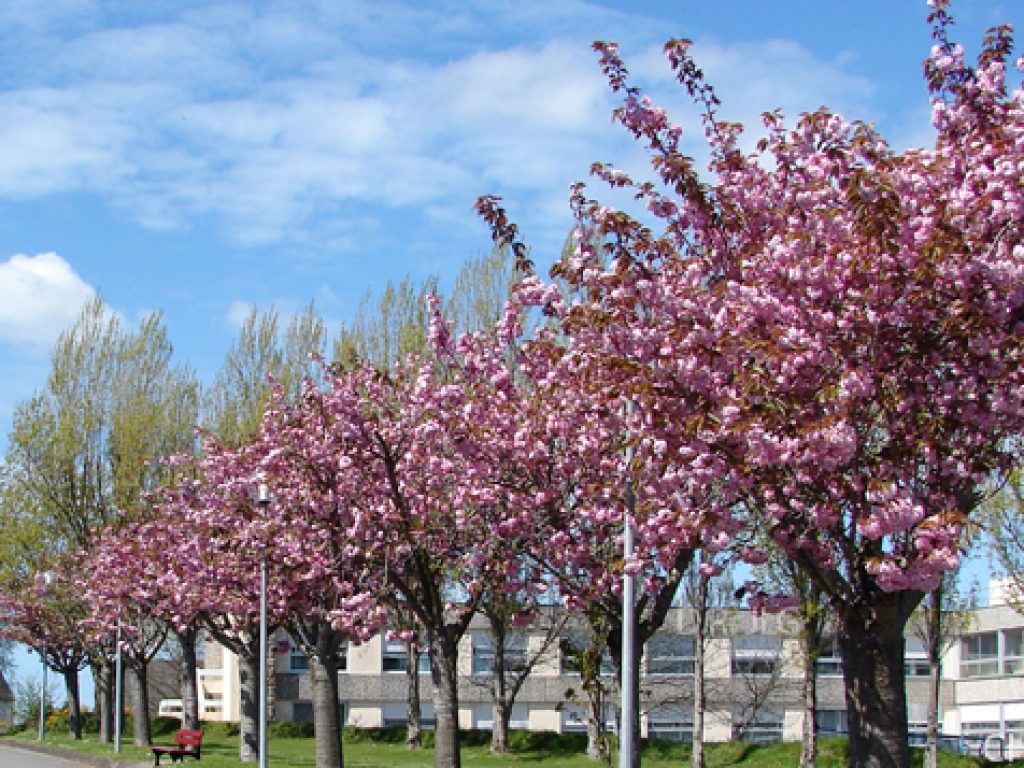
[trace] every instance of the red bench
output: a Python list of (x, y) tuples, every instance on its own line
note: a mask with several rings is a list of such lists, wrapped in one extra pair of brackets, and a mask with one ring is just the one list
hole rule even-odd
[(202, 739), (202, 731), (198, 730), (182, 729), (176, 732), (174, 739), (176, 745), (156, 745), (151, 747), (154, 754), (154, 765), (159, 767), (161, 755), (169, 755), (173, 762), (183, 762), (186, 756), (192, 757), (198, 760), (200, 756), (200, 750)]

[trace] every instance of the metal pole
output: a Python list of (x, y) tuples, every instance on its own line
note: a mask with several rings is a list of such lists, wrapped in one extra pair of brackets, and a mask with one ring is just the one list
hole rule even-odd
[[(259, 717), (258, 748), (259, 752), (258, 761), (259, 768), (268, 768), (267, 744), (267, 646), (268, 642), (267, 621), (267, 568), (265, 552), (261, 558), (260, 569), (259, 664), (259, 693), (258, 697)], [(269, 487), (264, 483), (260, 483), (258, 490), (258, 503), (265, 516), (269, 507), (270, 501)]]
[(47, 679), (47, 666), (45, 656), (45, 649), (40, 654), (42, 666), (42, 679), (40, 693), (40, 704), (37, 741), (43, 742), (45, 733), (45, 717), (46, 701)]
[(119, 624), (116, 631), (114, 698), (114, 748), (116, 753), (121, 753), (121, 735), (123, 727), (123, 666), (121, 644), (121, 632)]
[(260, 609), (260, 641), (259, 664), (259, 768), (266, 768), (267, 764), (267, 615), (267, 571), (265, 558), (261, 562)]
[[(619, 739), (619, 768), (632, 768), (634, 745), (633, 725), (636, 715), (634, 704), (637, 682), (635, 672), (634, 626), (635, 622), (634, 576), (623, 573), (623, 597), (621, 693)], [(634, 555), (634, 541), (633, 520), (635, 509), (635, 498), (631, 479), (627, 477), (625, 486), (626, 506), (626, 514), (623, 523), (623, 544), (624, 556), (627, 561)], [(627, 459), (631, 458), (631, 450), (627, 455)]]

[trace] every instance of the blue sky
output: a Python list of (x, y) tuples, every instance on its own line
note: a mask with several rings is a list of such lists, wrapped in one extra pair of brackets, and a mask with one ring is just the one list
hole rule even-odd
[[(162, 310), (179, 360), (190, 364), (209, 383), (250, 306), (295, 312), (312, 300), (333, 329), (352, 314), (364, 292), (405, 276), (451, 278), (465, 259), (489, 250), (489, 233), (471, 210), (476, 196), (501, 194), (542, 264), (556, 254), (571, 224), (566, 202), (568, 187), (600, 159), (639, 169), (643, 158), (609, 118), (613, 104), (589, 46), (593, 39), (617, 40), (635, 80), (678, 116), (700, 154), (700, 128), (685, 118), (684, 100), (659, 52), (667, 37), (691, 37), (695, 55), (724, 102), (722, 116), (755, 125), (760, 112), (781, 106), (790, 117), (825, 104), (849, 117), (871, 120), (900, 148), (929, 142), (928, 105), (920, 74), (930, 43), (924, 0), (863, 0), (852, 2), (733, 0), (446, 0), (342, 0), (189, 2), (185, 0), (49, 0), (44, 3), (0, 0), (0, 305), (0, 448), (6, 445), (13, 406), (44, 384), (52, 342), (94, 291), (131, 324), (148, 311)], [(974, 53), (986, 26), (1007, 21), (1023, 27), (1024, 7), (1020, 3), (961, 0), (954, 5), (958, 38)]]

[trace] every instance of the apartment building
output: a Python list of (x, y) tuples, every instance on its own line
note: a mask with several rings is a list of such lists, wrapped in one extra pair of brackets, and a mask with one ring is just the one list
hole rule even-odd
[[(705, 738), (711, 741), (742, 739), (759, 742), (800, 739), (804, 717), (801, 694), (802, 657), (794, 618), (783, 615), (757, 615), (741, 609), (717, 609), (712, 614), (705, 654), (706, 691)], [(973, 739), (995, 738), (1008, 756), (1024, 755), (1024, 617), (1007, 604), (999, 584), (992, 584), (990, 606), (972, 611), (961, 631), (945, 645), (939, 721), (945, 734)], [(583, 627), (567, 626), (556, 640), (547, 642), (541, 627), (528, 628), (506, 644), (506, 656), (514, 667), (534, 655), (539, 657), (512, 710), (512, 728), (567, 732), (585, 730), (586, 715), (580, 677), (574, 666), (572, 648), (580, 643)], [(695, 646), (692, 610), (673, 608), (664, 626), (648, 643), (641, 666), (642, 735), (684, 741), (692, 737)], [(347, 650), (339, 685), (346, 724), (358, 727), (398, 726), (407, 722), (406, 647), (382, 634)], [(476, 620), (460, 644), (460, 726), (467, 729), (491, 729), (493, 722), (490, 680), (494, 654), (493, 640), (483, 619)], [(306, 658), (282, 632), (270, 643), (273, 652), (272, 715), (275, 719), (302, 721), (312, 720), (312, 695)], [(213, 720), (238, 720), (238, 678), (236, 657), (218, 645), (209, 644), (199, 682), (201, 717)], [(847, 726), (840, 658), (834, 639), (827, 639), (818, 663), (818, 731), (843, 733)], [(923, 734), (926, 721), (929, 671), (923, 642), (908, 632), (906, 658), (908, 717), (912, 734)], [(433, 693), (426, 656), (420, 658), (421, 712), (425, 726), (433, 721)], [(601, 671), (609, 693), (605, 715), (609, 729), (615, 728), (616, 682), (610, 661), (606, 658)]]

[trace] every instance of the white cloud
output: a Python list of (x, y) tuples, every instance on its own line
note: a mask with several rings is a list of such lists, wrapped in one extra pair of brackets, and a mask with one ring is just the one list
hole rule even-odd
[(33, 256), (18, 254), (0, 264), (0, 341), (29, 346), (50, 347), (59, 333), (74, 323), (82, 307), (94, 294), (94, 289), (79, 277), (69, 263), (54, 253), (44, 253)]
[(235, 300), (231, 302), (226, 314), (226, 319), (229, 326), (236, 330), (240, 329), (252, 312), (254, 305), (248, 302), (241, 300)]
[[(155, 22), (70, 34), (32, 82), (0, 92), (0, 197), (23, 198), (81, 189), (104, 197), (145, 225), (156, 228), (187, 228), (194, 220), (214, 221), (231, 240), (249, 245), (345, 242), (357, 248), (374, 235), (366, 206), (406, 218), (410, 228), (429, 227), (431, 221), (463, 219), (479, 194), (499, 193), (538, 222), (565, 207), (566, 185), (585, 174), (593, 160), (616, 160), (628, 167), (640, 157), (623, 130), (609, 126), (610, 98), (589, 45), (591, 34), (622, 19), (615, 12), (582, 2), (446, 2), (425, 6), (392, 1), (270, 4), (262, 15), (246, 5), (222, 1), (174, 14), (163, 10)], [(866, 81), (788, 41), (737, 44), (701, 44), (695, 52), (726, 102), (724, 116), (755, 121), (766, 108), (811, 109), (826, 101), (858, 111), (873, 95)], [(673, 104), (685, 101), (662, 56), (649, 50), (624, 53), (632, 72)], [(494, 29), (528, 44), (511, 45), (487, 30)], [(548, 222), (562, 237), (565, 221)]]

